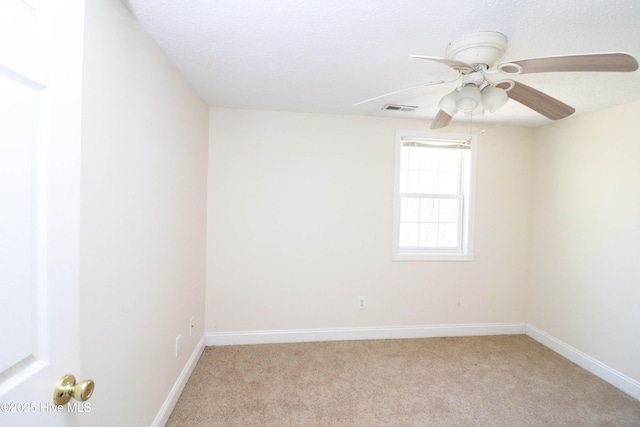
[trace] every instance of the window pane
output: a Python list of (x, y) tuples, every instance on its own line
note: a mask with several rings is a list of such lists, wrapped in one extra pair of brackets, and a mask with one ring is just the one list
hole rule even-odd
[(460, 151), (456, 150), (446, 149), (442, 149), (444, 150), (440, 150), (442, 154), (439, 159), (438, 169), (446, 171), (457, 171), (459, 167), (459, 163)]
[(459, 219), (458, 209), (459, 201), (456, 199), (440, 199), (440, 203), (439, 216), (438, 220), (441, 222), (457, 223)]
[(401, 223), (399, 229), (399, 246), (401, 247), (414, 246), (412, 247), (418, 246), (419, 227), (418, 224), (407, 224)]
[(432, 193), (437, 193), (438, 179), (438, 173), (431, 171), (422, 171), (420, 174), (419, 188), (418, 191), (425, 194)]
[(416, 169), (416, 170), (420, 168), (420, 153), (422, 150), (421, 148), (409, 147), (406, 148), (406, 149), (408, 153), (408, 168), (411, 169)]
[(406, 174), (407, 178), (407, 192), (410, 193), (418, 193), (419, 191), (419, 183), (420, 173), (417, 171), (413, 171), (409, 170)]
[(420, 222), (438, 222), (439, 199), (420, 199)]
[(437, 192), (441, 194), (458, 194), (458, 178), (456, 172), (448, 172), (444, 171), (439, 173), (438, 191)]
[(438, 224), (422, 223), (420, 226), (420, 232), (419, 247), (434, 247), (438, 246)]
[(407, 193), (408, 191), (407, 172), (406, 170), (401, 170), (399, 176), (399, 192), (402, 193)]
[(438, 156), (436, 155), (437, 151), (433, 149), (425, 148), (419, 149), (420, 155), (419, 168), (422, 170), (430, 170), (434, 171), (438, 169)]
[(400, 222), (419, 222), (419, 211), (420, 199), (412, 198), (401, 198), (400, 213)]
[(440, 223), (438, 227), (438, 247), (458, 247), (458, 228), (457, 224), (444, 224)]
[(407, 147), (403, 146), (402, 145), (400, 152), (400, 169), (404, 170), (408, 169), (408, 159), (409, 151)]

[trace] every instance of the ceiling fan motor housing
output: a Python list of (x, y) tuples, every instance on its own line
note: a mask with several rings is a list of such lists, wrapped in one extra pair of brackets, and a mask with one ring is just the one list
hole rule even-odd
[(447, 59), (451, 59), (472, 65), (477, 64), (484, 64), (489, 68), (495, 64), (505, 53), (507, 46), (507, 38), (502, 33), (486, 31), (472, 34), (461, 37), (451, 42), (448, 46), (445, 55)]

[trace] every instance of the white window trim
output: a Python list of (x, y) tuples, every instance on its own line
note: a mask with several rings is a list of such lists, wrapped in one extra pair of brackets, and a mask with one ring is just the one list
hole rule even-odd
[[(473, 240), (475, 201), (477, 149), (477, 139), (475, 135), (434, 133), (411, 131), (397, 131), (395, 146), (394, 183), (393, 224), (392, 261), (468, 261), (473, 260)], [(462, 228), (464, 234), (461, 238), (461, 248), (449, 249), (438, 248), (438, 252), (429, 252), (423, 248), (414, 249), (400, 248), (399, 243), (400, 209), (400, 151), (402, 144), (402, 140), (407, 138), (418, 138), (447, 140), (470, 141), (470, 173), (466, 195), (463, 205), (464, 212), (460, 212), (464, 222)]]

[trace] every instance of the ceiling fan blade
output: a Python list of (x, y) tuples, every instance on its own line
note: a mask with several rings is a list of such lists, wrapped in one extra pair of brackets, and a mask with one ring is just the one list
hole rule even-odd
[(515, 61), (499, 64), (498, 69), (507, 74), (518, 74), (518, 65), (522, 69), (520, 74), (525, 74), (545, 72), (631, 72), (638, 69), (638, 61), (632, 56), (625, 53), (598, 53), (594, 54), (587, 54), (534, 58)]
[(432, 122), (430, 126), (430, 129), (437, 129), (445, 127), (449, 124), (452, 119), (452, 116), (442, 110), (439, 110), (439, 111)]
[(376, 100), (392, 95), (406, 91), (423, 87), (433, 85), (440, 84), (446, 82), (443, 80), (437, 80), (433, 81), (414, 86), (398, 90), (381, 95), (353, 104), (352, 106), (356, 106), (370, 102)]
[(424, 59), (441, 63), (450, 67), (457, 71), (465, 73), (474, 71), (470, 65), (460, 61), (450, 59), (435, 57), (416, 55), (410, 55), (410, 57), (420, 59)]
[[(507, 95), (512, 99), (526, 106), (552, 120), (558, 120), (569, 116), (575, 112), (574, 108), (548, 95), (522, 83), (514, 82), (513, 88), (507, 91)], [(506, 83), (499, 83), (497, 86), (505, 89)]]

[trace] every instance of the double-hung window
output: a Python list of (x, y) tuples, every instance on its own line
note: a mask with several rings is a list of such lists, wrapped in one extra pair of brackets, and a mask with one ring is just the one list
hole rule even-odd
[(476, 148), (475, 137), (469, 136), (438, 134), (425, 134), (414, 132), (398, 132), (396, 140), (396, 151), (394, 213), (394, 235), (392, 259), (397, 260), (472, 260), (472, 239), (475, 162)]

